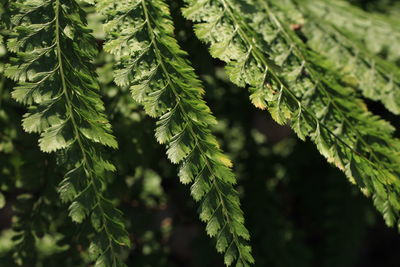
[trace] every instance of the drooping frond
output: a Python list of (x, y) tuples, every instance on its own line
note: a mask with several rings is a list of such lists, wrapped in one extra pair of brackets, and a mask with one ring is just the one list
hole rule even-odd
[(231, 164), (219, 147), (216, 139), (210, 131), (211, 125), (216, 124), (215, 120), (206, 104), (202, 98), (203, 90), (199, 81), (186, 58), (186, 53), (182, 51), (174, 38), (174, 29), (170, 16), (168, 7), (163, 0), (148, 1), (144, 0), (135, 0), (115, 1), (103, 0), (98, 5), (99, 10), (107, 15), (109, 20), (105, 27), (109, 35), (109, 41), (105, 44), (105, 49), (116, 56), (118, 62), (115, 74), (115, 82), (120, 86), (129, 86), (135, 100), (143, 105), (147, 113), (153, 117), (159, 118), (155, 135), (160, 144), (166, 144), (168, 157), (173, 163), (180, 164), (179, 175), (182, 183), (191, 184), (191, 193), (194, 199), (200, 202), (200, 219), (207, 223), (206, 229), (209, 236), (216, 238), (216, 246), (218, 251), (225, 254), (224, 258), (227, 265), (234, 263), (238, 266), (248, 266), (254, 261), (251, 255), (251, 248), (246, 242), (249, 238), (249, 234), (244, 225), (243, 213), (240, 208), (238, 195), (233, 186), (236, 180), (231, 170)]
[(364, 193), (373, 197), (376, 206), (383, 214), (387, 224), (393, 226), (399, 222), (400, 210), (399, 200), (400, 186), (399, 176), (400, 150), (399, 141), (393, 137), (393, 126), (368, 112), (364, 103), (356, 97), (352, 89), (345, 86), (336, 74), (331, 71), (333, 67), (326, 60), (309, 49), (290, 27), (290, 23), (281, 19), (277, 10), (262, 0), (186, 0), (187, 6), (184, 10), (184, 16), (195, 22), (195, 31), (198, 37), (209, 44), (211, 55), (227, 63), (226, 71), (233, 82), (241, 87), (250, 86), (252, 104), (262, 109), (267, 109), (279, 124), (289, 124), (301, 139), (311, 137), (321, 154), (343, 171), (352, 182), (357, 183)]
[(344, 32), (343, 33), (352, 39), (357, 40), (367, 49), (371, 52), (384, 58), (390, 61), (400, 63), (400, 25), (398, 20), (393, 20), (385, 16), (364, 11), (342, 0), (328, 1), (330, 0), (319, 0), (315, 1), (307, 0), (294, 0), (322, 19), (321, 23), (328, 22)]
[(36, 217), (37, 213), (34, 211), (35, 207), (35, 202), (31, 200), (32, 196), (27, 194), (18, 196), (17, 202), (15, 206), (15, 222), (13, 228), (16, 233), (14, 236), (15, 244), (15, 251), (13, 256), (16, 263), (23, 266), (36, 261), (37, 253), (35, 243), (35, 237), (33, 227), (33, 223), (40, 223), (41, 218)]
[[(334, 63), (338, 71), (342, 73), (345, 82), (352, 86), (361, 90), (364, 96), (374, 100), (379, 100), (391, 111), (396, 114), (400, 114), (400, 70), (395, 64), (383, 59), (377, 55), (374, 47), (370, 48), (372, 51), (365, 48), (366, 44), (371, 45), (375, 42), (388, 41), (388, 38), (382, 38), (384, 34), (393, 39), (387, 45), (379, 44), (381, 51), (387, 47), (388, 57), (397, 60), (400, 58), (398, 54), (400, 50), (398, 43), (400, 39), (399, 31), (392, 28), (392, 25), (381, 21), (377, 18), (371, 19), (369, 14), (357, 9), (351, 13), (334, 1), (319, 1), (295, 0), (296, 4), (290, 1), (275, 1), (284, 14), (287, 18), (289, 22), (291, 18), (300, 17), (292, 14), (299, 11), (304, 15), (305, 21), (299, 21), (293, 20), (293, 24), (301, 25), (301, 32), (304, 33), (307, 39), (307, 43), (315, 51), (325, 56)], [(354, 35), (355, 31), (351, 28), (347, 29), (350, 21), (358, 26), (361, 36)], [(363, 28), (367, 21), (369, 26)], [(366, 38), (366, 40), (360, 40), (360, 37)]]
[(18, 82), (12, 93), (13, 99), (29, 107), (29, 111), (22, 120), (25, 131), (40, 134), (39, 147), (44, 152), (57, 152), (59, 164), (65, 168), (67, 172), (59, 188), (61, 199), (72, 203), (69, 208), (69, 213), (73, 221), (81, 223), (89, 216), (95, 234), (90, 249), (98, 266), (122, 266), (115, 250), (122, 246), (129, 246), (129, 239), (122, 221), (121, 214), (103, 194), (106, 183), (105, 172), (115, 169), (113, 165), (104, 159), (101, 152), (104, 146), (116, 148), (117, 144), (111, 132), (111, 128), (104, 114), (104, 108), (98, 92), (98, 86), (91, 61), (97, 52), (94, 39), (85, 25), (85, 13), (74, 0), (30, 0), (13, 2), (16, 13), (13, 18), (15, 37), (9, 40), (8, 49), (17, 55), (6, 68), (5, 72), (8, 77)]
[(13, 256), (15, 263), (19, 266), (28, 266), (38, 261), (38, 254), (37, 239), (48, 233), (49, 230), (46, 225), (50, 222), (45, 218), (49, 219), (53, 217), (50, 213), (49, 203), (51, 203), (48, 193), (47, 196), (42, 195), (37, 199), (31, 194), (19, 194), (14, 207), (14, 219), (13, 229), (14, 233), (13, 238), (14, 243)]

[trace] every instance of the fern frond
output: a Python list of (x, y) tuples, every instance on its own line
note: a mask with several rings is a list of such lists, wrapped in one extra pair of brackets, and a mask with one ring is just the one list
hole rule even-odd
[[(345, 25), (348, 25), (348, 21), (353, 21), (354, 16), (364, 18), (364, 23), (368, 18), (369, 24), (379, 24), (380, 20), (376, 21), (370, 18), (369, 14), (364, 13), (360, 10), (358, 12), (344, 13), (340, 9), (336, 8), (337, 4), (335, 1), (317, 1), (297, 0), (298, 4), (293, 4), (292, 1), (275, 2), (286, 16), (289, 22), (292, 17), (294, 12), (301, 12), (305, 18), (305, 22), (299, 21), (298, 24), (303, 24), (300, 31), (306, 35), (308, 45), (317, 52), (322, 54), (334, 63), (338, 71), (342, 73), (344, 77), (344, 81), (350, 85), (361, 90), (364, 96), (374, 100), (380, 100), (386, 107), (386, 108), (396, 114), (400, 114), (400, 69), (394, 64), (376, 55), (365, 48), (365, 44), (356, 38), (354, 38), (354, 32), (347, 32), (338, 20), (343, 19), (346, 14), (350, 16), (346, 21)], [(393, 57), (395, 61), (397, 56), (392, 53), (398, 53), (400, 46), (395, 41), (392, 46), (388, 51), (388, 57)], [(388, 27), (386, 33), (392, 36), (398, 35), (400, 27), (396, 30)], [(374, 39), (383, 40), (387, 40), (387, 38), (382, 38), (374, 34)], [(338, 13), (335, 19), (329, 17), (335, 16), (334, 12)], [(375, 27), (368, 27), (365, 31), (373, 29)], [(397, 41), (400, 41), (400, 34)], [(292, 24), (297, 24), (294, 20)], [(368, 44), (372, 43), (371, 39)]]
[(353, 90), (342, 84), (328, 61), (308, 49), (291, 28), (290, 24), (280, 18), (272, 8), (264, 0), (186, 0), (187, 6), (184, 10), (184, 16), (195, 22), (195, 31), (198, 37), (209, 44), (211, 55), (228, 63), (226, 69), (231, 80), (240, 87), (250, 86), (252, 104), (262, 109), (268, 109), (275, 120), (281, 124), (289, 124), (301, 139), (311, 137), (321, 154), (343, 171), (352, 182), (357, 183), (364, 193), (373, 197), (375, 205), (384, 216), (386, 223), (391, 226), (399, 222), (400, 203), (398, 202), (400, 190), (399, 172), (398, 168), (400, 161), (400, 142), (393, 137), (394, 129), (390, 124), (368, 112), (363, 102), (355, 96)]
[(40, 134), (39, 143), (40, 149), (45, 152), (58, 152), (58, 162), (68, 170), (59, 188), (61, 199), (72, 203), (69, 208), (69, 213), (73, 221), (80, 223), (89, 216), (95, 233), (90, 249), (99, 266), (122, 266), (115, 250), (121, 246), (129, 246), (129, 238), (122, 221), (121, 214), (103, 194), (106, 183), (105, 172), (114, 170), (114, 166), (103, 158), (101, 150), (105, 146), (116, 148), (117, 144), (111, 132), (111, 127), (104, 113), (104, 108), (98, 92), (99, 88), (91, 61), (96, 54), (95, 41), (86, 27), (85, 13), (74, 0), (29, 0), (27, 1), (17, 1), (13, 4), (17, 11), (13, 18), (15, 37), (8, 42), (8, 49), (18, 56), (12, 59), (12, 64), (6, 67), (5, 75), (19, 82), (11, 94), (15, 100), (28, 106), (29, 110), (23, 120), (23, 126), (26, 131)]
[[(51, 196), (53, 192), (40, 192), (45, 193), (37, 198), (33, 195), (24, 193), (19, 195), (18, 196), (14, 205), (13, 232), (14, 230), (13, 241), (14, 245), (13, 252), (13, 256), (15, 263), (19, 266), (28, 266), (38, 261), (38, 250), (37, 241), (46, 234), (50, 236), (48, 225), (54, 217), (51, 211), (50, 205), (53, 204), (50, 200), (49, 196)], [(43, 187), (43, 191), (49, 191), (48, 187), (42, 184)], [(56, 193), (53, 187), (51, 190)]]
[(168, 157), (173, 163), (180, 164), (179, 175), (182, 183), (187, 184), (191, 183), (191, 193), (194, 199), (200, 203), (200, 219), (207, 223), (206, 230), (209, 236), (216, 238), (216, 246), (218, 251), (225, 254), (225, 264), (229, 266), (234, 262), (238, 266), (249, 266), (254, 261), (251, 255), (251, 248), (246, 242), (249, 238), (249, 234), (244, 225), (243, 213), (239, 205), (239, 197), (233, 186), (236, 180), (231, 170), (231, 164), (219, 147), (216, 139), (209, 129), (216, 121), (210, 110), (202, 98), (203, 90), (199, 81), (187, 60), (187, 54), (181, 50), (174, 36), (174, 28), (169, 12), (169, 8), (163, 0), (148, 1), (144, 0), (114, 1), (104, 0), (98, 4), (99, 10), (107, 15), (109, 20), (105, 27), (109, 33), (110, 39), (105, 46), (106, 50), (116, 56), (118, 63), (115, 74), (115, 82), (120, 86), (130, 86), (134, 99), (143, 105), (148, 115), (159, 118), (155, 135), (159, 143), (166, 144)]
[(20, 265), (28, 265), (29, 263), (36, 262), (35, 258), (37, 254), (35, 243), (35, 237), (32, 223), (36, 223), (31, 220), (37, 214), (33, 211), (35, 202), (31, 200), (32, 196), (30, 195), (19, 195), (17, 201), (18, 201), (15, 207), (16, 217), (15, 223), (13, 228), (16, 233), (13, 238), (15, 243), (15, 251), (13, 256), (15, 261)]
[(364, 11), (357, 7), (352, 5), (346, 1), (340, 0), (331, 1), (327, 0), (310, 1), (308, 0), (295, 0), (301, 5), (305, 7), (312, 12), (325, 21), (327, 21), (331, 24), (340, 29), (350, 38), (358, 41), (371, 52), (395, 63), (400, 63), (400, 26), (398, 20), (394, 20), (386, 16)]

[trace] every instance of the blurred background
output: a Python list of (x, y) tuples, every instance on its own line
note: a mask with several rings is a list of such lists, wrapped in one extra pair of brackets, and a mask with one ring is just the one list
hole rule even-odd
[[(192, 25), (180, 16), (181, 1), (170, 1), (180, 43), (186, 51), (190, 51), (190, 58), (206, 89), (206, 99), (219, 123), (214, 130), (223, 148), (233, 161), (247, 226), (252, 236), (251, 242), (257, 266), (286, 267), (399, 267), (398, 252), (400, 248), (400, 236), (395, 229), (387, 228), (370, 200), (363, 196), (355, 185), (350, 184), (342, 173), (327, 163), (311, 142), (301, 142), (289, 128), (276, 124), (267, 113), (258, 110), (250, 104), (248, 92), (231, 84), (225, 76), (222, 63), (210, 57), (204, 44), (200, 43), (192, 33)], [(109, 193), (124, 213), (133, 244), (131, 251), (122, 251), (128, 266), (151, 267), (186, 267), (223, 266), (222, 257), (216, 253), (213, 242), (206, 234), (197, 214), (197, 206), (190, 196), (188, 187), (180, 184), (176, 168), (166, 159), (165, 148), (156, 142), (154, 136), (154, 120), (146, 116), (131, 99), (128, 89), (118, 89), (112, 82), (112, 57), (102, 53), (96, 63), (105, 103), (120, 149), (109, 153), (118, 170), (110, 180)], [(23, 132), (20, 123), (25, 110), (9, 98), (13, 84), (0, 76), (0, 266), (88, 266), (89, 260), (84, 249), (87, 244), (85, 224), (76, 226), (69, 220), (66, 206), (53, 200), (57, 198), (56, 187), (62, 177), (62, 173), (58, 173), (54, 157), (40, 152), (37, 146), (37, 137)], [(348, 0), (366, 11), (398, 19), (400, 12), (400, 0)], [(368, 108), (400, 127), (399, 120), (388, 113), (379, 104), (368, 101)], [(89, 18), (100, 48), (104, 38), (97, 15), (91, 14)], [(4, 62), (8, 56), (5, 47), (0, 45), (0, 61)], [(0, 62), (0, 74), (4, 67)]]

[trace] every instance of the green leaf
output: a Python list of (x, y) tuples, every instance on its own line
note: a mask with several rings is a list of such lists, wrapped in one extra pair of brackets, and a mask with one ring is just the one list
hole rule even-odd
[(70, 205), (69, 210), (69, 214), (74, 222), (81, 223), (83, 222), (85, 218), (87, 213), (87, 209), (79, 203), (78, 202), (74, 202)]

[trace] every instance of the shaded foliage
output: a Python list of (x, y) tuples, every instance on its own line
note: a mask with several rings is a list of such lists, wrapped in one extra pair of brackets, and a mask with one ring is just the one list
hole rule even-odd
[[(398, 114), (398, 31), (395, 17), (383, 15), (389, 5), (384, 1), (357, 2), (366, 10), (382, 12), (374, 15), (340, 1), (275, 0), (127, 1), (92, 1), (36, 0), (9, 2), (2, 0), (0, 8), (0, 73), (0, 215), (1, 220), (0, 266), (86, 266), (91, 263), (100, 266), (195, 266), (251, 265), (254, 257), (257, 266), (396, 266), (397, 260), (391, 251), (400, 245), (395, 230), (385, 228), (381, 218), (356, 187), (341, 179), (342, 173), (331, 167), (316, 152), (315, 147), (368, 196), (372, 197), (388, 226), (398, 225), (398, 140), (395, 136), (395, 128), (381, 118), (391, 119), (395, 127), (399, 126), (393, 113)], [(187, 18), (193, 21), (196, 35), (208, 45), (201, 43), (192, 32), (192, 24)], [(388, 250), (373, 244), (391, 242)], [(291, 132), (291, 127), (306, 142), (300, 142)], [(35, 136), (23, 131), (39, 133), (39, 147)], [(351, 15), (353, 23), (341, 23)], [(207, 228), (196, 217), (196, 209)], [(250, 90), (250, 102), (243, 86)], [(362, 97), (380, 101), (383, 106)], [(361, 27), (365, 23), (372, 23), (370, 28)]]

